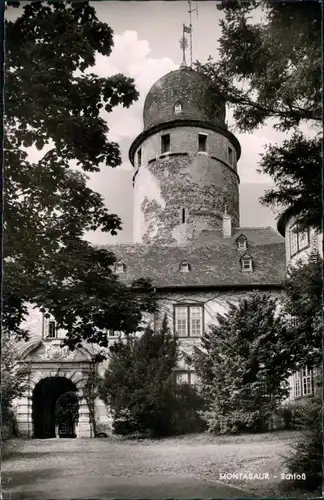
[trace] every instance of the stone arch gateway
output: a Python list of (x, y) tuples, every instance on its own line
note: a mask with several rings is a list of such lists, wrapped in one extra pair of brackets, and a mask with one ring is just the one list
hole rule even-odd
[[(93, 431), (90, 418), (90, 413), (88, 405), (84, 395), (84, 387), (87, 380), (91, 362), (91, 356), (85, 350), (81, 349), (72, 353), (64, 352), (59, 356), (51, 357), (47, 355), (47, 345), (42, 341), (35, 345), (31, 345), (23, 354), (20, 358), (22, 362), (30, 364), (32, 368), (28, 380), (28, 388), (24, 396), (17, 400), (16, 411), (18, 430), (20, 435), (28, 437), (40, 437), (39, 426), (36, 415), (35, 408), (37, 390), (46, 379), (52, 380), (52, 387), (55, 388), (56, 395), (68, 388), (72, 389), (77, 395), (79, 402), (79, 419), (75, 431), (76, 437), (93, 437)], [(49, 417), (48, 432), (42, 437), (54, 437), (53, 432), (53, 414)], [(60, 385), (59, 380), (64, 380), (61, 390), (57, 387)], [(47, 409), (47, 413), (54, 410)]]

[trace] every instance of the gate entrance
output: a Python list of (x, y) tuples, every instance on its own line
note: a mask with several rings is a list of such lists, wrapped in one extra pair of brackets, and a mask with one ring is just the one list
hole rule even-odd
[[(36, 438), (52, 438), (56, 437), (56, 426), (57, 424), (55, 420), (56, 402), (60, 396), (67, 392), (77, 392), (77, 389), (74, 383), (70, 380), (64, 377), (50, 377), (41, 380), (35, 387), (33, 394), (32, 404), (33, 426), (33, 436)], [(60, 437), (75, 437), (75, 433), (74, 424), (71, 418), (65, 417), (58, 422), (58, 429)]]

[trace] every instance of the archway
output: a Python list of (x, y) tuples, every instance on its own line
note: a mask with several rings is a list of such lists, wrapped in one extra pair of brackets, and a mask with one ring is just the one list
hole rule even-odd
[(41, 380), (37, 383), (33, 391), (32, 402), (32, 411), (34, 427), (33, 437), (38, 438), (51, 438), (56, 437), (55, 409), (58, 398), (63, 394), (67, 392), (77, 392), (77, 387), (72, 381), (64, 377), (57, 377), (48, 377)]

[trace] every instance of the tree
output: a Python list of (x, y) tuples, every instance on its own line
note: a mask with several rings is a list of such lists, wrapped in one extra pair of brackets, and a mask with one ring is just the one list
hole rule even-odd
[(178, 340), (170, 333), (165, 315), (160, 331), (156, 333), (148, 327), (140, 338), (127, 338), (126, 342), (120, 341), (110, 348), (109, 365), (100, 388), (100, 396), (110, 408), (113, 414), (115, 431), (118, 433), (149, 432), (153, 438), (165, 435), (170, 432), (175, 386), (173, 372), (178, 359)]
[(230, 304), (227, 314), (217, 316), (218, 324), (211, 327), (209, 331), (202, 336), (202, 348), (196, 348), (194, 356), (194, 365), (201, 382), (201, 390), (207, 404), (203, 417), (207, 424), (209, 431), (223, 433), (267, 430), (274, 412), (286, 394), (285, 379), (287, 370), (284, 347), (287, 341), (287, 333), (277, 311), (277, 300), (269, 294), (260, 294), (255, 292), (240, 301), (238, 305)]
[(323, 481), (323, 407), (322, 398), (317, 397), (306, 405), (303, 405), (303, 411), (300, 412), (298, 426), (301, 432), (297, 440), (293, 445), (291, 454), (285, 460), (288, 471), (293, 474), (300, 470), (305, 476), (305, 480), (299, 480), (287, 481), (287, 489), (296, 487), (311, 491), (318, 490), (322, 487)]
[(11, 435), (14, 424), (14, 417), (12, 404), (15, 399), (23, 396), (28, 386), (28, 376), (30, 369), (28, 365), (20, 363), (17, 358), (17, 354), (14, 343), (7, 332), (3, 328), (1, 342), (1, 424), (1, 439), (5, 439)]
[(322, 358), (323, 309), (323, 261), (318, 255), (316, 259), (311, 258), (306, 262), (299, 262), (294, 266), (290, 268), (284, 285), (285, 291), (285, 298), (283, 305), (282, 314), (288, 318), (288, 326), (290, 330), (290, 334), (293, 340), (287, 347), (289, 354), (289, 363), (292, 370), (299, 366), (315, 367), (320, 365)]
[[(270, 0), (220, 1), (218, 8), (224, 16), (220, 23), (222, 32), (219, 40), (220, 50), (220, 61), (216, 62), (211, 59), (205, 64), (197, 64), (197, 69), (210, 77), (213, 83), (215, 98), (224, 100), (233, 110), (235, 122), (239, 130), (251, 132), (268, 122), (283, 132), (295, 132), (292, 138), (280, 146), (274, 145), (269, 146), (260, 163), (260, 170), (272, 176), (277, 188), (268, 191), (262, 200), (263, 204), (283, 209), (289, 207), (297, 217), (298, 224), (315, 227), (319, 231), (322, 225), (321, 194), (321, 127), (322, 122), (321, 71), (321, 37), (322, 7), (320, 2), (304, 1), (290, 2), (286, 1), (274, 2)], [(305, 124), (320, 132), (316, 139), (307, 139), (299, 129)]]
[(79, 401), (78, 397), (75, 392), (69, 391), (64, 393), (57, 399), (55, 409), (55, 417), (57, 425), (61, 421), (67, 419), (73, 424), (77, 424), (79, 420)]
[[(94, 65), (96, 53), (109, 57), (113, 46), (113, 32), (109, 26), (99, 21), (93, 7), (86, 1), (76, 2), (44, 1), (25, 4), (15, 21), (6, 21), (6, 117), (5, 162), (4, 272), (5, 278), (3, 321), (8, 330), (22, 336), (21, 323), (27, 313), (26, 302), (30, 302), (54, 315), (60, 328), (68, 330), (68, 341), (71, 348), (78, 344), (81, 338), (106, 345), (106, 328), (124, 329), (128, 332), (136, 330), (142, 311), (152, 310), (152, 289), (148, 281), (142, 280), (128, 288), (115, 278), (112, 269), (115, 259), (111, 251), (94, 247), (83, 240), (87, 231), (99, 230), (116, 234), (122, 226), (119, 216), (109, 213), (102, 197), (88, 187), (86, 173), (98, 171), (102, 168), (118, 166), (121, 162), (118, 144), (109, 141), (109, 130), (105, 117), (118, 105), (128, 107), (139, 98), (133, 80), (120, 74), (103, 79), (88, 70)], [(34, 145), (43, 154), (39, 161), (31, 162), (24, 149)], [(139, 295), (135, 301), (132, 294), (135, 290)], [(20, 3), (12, 2), (8, 8), (12, 8)]]

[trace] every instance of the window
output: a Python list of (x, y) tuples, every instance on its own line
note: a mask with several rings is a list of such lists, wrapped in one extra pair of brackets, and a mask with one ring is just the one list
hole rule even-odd
[(291, 256), (292, 256), (298, 253), (309, 246), (310, 244), (310, 237), (309, 230), (301, 231), (297, 231), (295, 226), (291, 226), (289, 233), (290, 245), (290, 252)]
[(141, 147), (137, 152), (137, 166), (140, 167), (142, 162), (142, 152)]
[(179, 337), (198, 337), (202, 335), (203, 327), (203, 306), (184, 305), (182, 306), (175, 306), (175, 331)]
[(310, 395), (313, 393), (312, 386), (312, 374), (308, 367), (304, 367), (306, 368), (302, 369), (302, 388), (303, 394), (304, 396), (309, 395)]
[(308, 231), (298, 232), (298, 250), (300, 251), (307, 247), (309, 244), (309, 233)]
[(118, 331), (114, 331), (116, 330), (109, 329), (108, 332), (108, 337), (113, 338), (119, 337), (120, 336), (120, 332)]
[(298, 372), (294, 377), (294, 397), (296, 398), (301, 397), (301, 384), (300, 375)]
[(252, 259), (249, 255), (249, 257), (245, 257), (241, 260), (242, 266), (242, 271), (252, 271), (253, 269), (252, 263)]
[(117, 273), (121, 273), (125, 272), (126, 267), (124, 263), (120, 261), (116, 263), (115, 268), (115, 272)]
[(161, 136), (161, 154), (162, 154), (166, 153), (170, 151), (170, 134), (166, 134)]
[(180, 264), (180, 272), (189, 272), (191, 269), (191, 267), (189, 263), (185, 261)]
[(184, 223), (186, 222), (186, 209), (184, 208), (182, 208), (181, 213), (181, 222)]
[(237, 238), (236, 243), (237, 241), (237, 249), (240, 250), (246, 250), (247, 248), (247, 238), (243, 235), (241, 235)]
[(174, 111), (177, 115), (178, 114), (182, 112), (182, 104), (179, 102), (177, 102), (174, 106)]
[(184, 384), (195, 385), (197, 382), (197, 376), (195, 372), (182, 370), (178, 370), (175, 372), (176, 378), (176, 383), (179, 384)]
[(198, 151), (201, 152), (206, 152), (207, 144), (207, 135), (205, 134), (199, 134), (198, 137)]
[(55, 338), (56, 336), (56, 325), (55, 321), (49, 321), (48, 326), (48, 338)]
[(228, 147), (228, 160), (231, 165), (233, 164), (233, 149), (230, 147)]
[(294, 374), (293, 378), (294, 382), (294, 398), (298, 398), (304, 396), (309, 396), (313, 394), (312, 372), (307, 366)]

